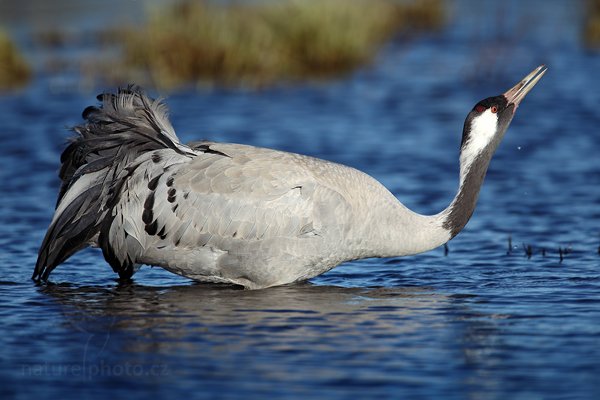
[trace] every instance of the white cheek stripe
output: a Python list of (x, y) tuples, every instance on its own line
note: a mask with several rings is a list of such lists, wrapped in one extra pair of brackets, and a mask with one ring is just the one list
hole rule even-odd
[(477, 156), (490, 142), (494, 136), (497, 128), (498, 117), (496, 113), (493, 113), (488, 109), (472, 120), (471, 131), (469, 137), (469, 139), (462, 150), (460, 158), (461, 172), (460, 170), (461, 180), (461, 185), (470, 166)]

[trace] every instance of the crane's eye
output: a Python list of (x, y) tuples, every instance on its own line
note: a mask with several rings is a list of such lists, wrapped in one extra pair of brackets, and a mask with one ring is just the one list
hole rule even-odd
[(498, 109), (498, 107), (494, 105), (495, 106), (492, 106), (490, 110), (491, 110), (492, 113), (497, 113)]
[(481, 113), (486, 110), (486, 109), (487, 108), (482, 105), (478, 104), (477, 106), (476, 104), (475, 110), (479, 113)]

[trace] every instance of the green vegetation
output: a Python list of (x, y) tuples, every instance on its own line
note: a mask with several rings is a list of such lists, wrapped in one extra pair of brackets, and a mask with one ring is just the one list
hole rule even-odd
[(30, 77), (30, 70), (27, 64), (10, 38), (4, 31), (0, 30), (0, 90), (4, 90), (16, 88), (22, 86), (27, 83)]
[(278, 81), (319, 78), (346, 73), (371, 60), (384, 43), (399, 33), (410, 33), (416, 30), (438, 28), (443, 22), (443, 6), (440, 0), (401, 1), (383, 0), (279, 0), (253, 3), (249, 5), (231, 4), (227, 5), (204, 2), (185, 2), (152, 12), (147, 23), (141, 29), (124, 32), (123, 37), (126, 69), (144, 73), (157, 87), (168, 88), (191, 82), (214, 82), (222, 84), (241, 84), (258, 86)]
[(586, 17), (584, 32), (584, 39), (588, 46), (593, 47), (600, 47), (600, 0), (588, 0), (588, 8), (586, 13)]

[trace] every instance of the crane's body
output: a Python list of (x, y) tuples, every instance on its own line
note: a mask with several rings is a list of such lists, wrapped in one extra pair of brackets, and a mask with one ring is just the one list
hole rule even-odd
[(451, 204), (439, 214), (427, 216), (416, 213), (403, 206), (386, 188), (373, 178), (353, 168), (307, 156), (245, 145), (208, 142), (181, 144), (168, 120), (164, 106), (133, 87), (101, 96), (102, 106), (88, 108), (84, 113), (87, 124), (74, 128), (80, 134), (63, 153), (61, 175), (63, 183), (54, 217), (40, 251), (33, 278), (47, 279), (51, 270), (81, 248), (91, 245), (101, 247), (107, 261), (122, 278), (130, 278), (142, 264), (156, 265), (178, 274), (200, 281), (231, 283), (254, 289), (305, 280), (320, 274), (345, 261), (369, 257), (403, 256), (427, 251), (447, 242), (463, 228), (472, 214), (488, 164), (510, 121), (518, 103), (546, 71), (541, 66), (505, 95), (481, 101), (467, 117), (461, 148), (461, 173), (458, 192)]
[[(281, 284), (307, 279), (320, 274), (345, 261), (367, 257), (415, 254), (440, 245), (449, 239), (449, 234), (435, 218), (421, 216), (403, 207), (389, 191), (373, 178), (355, 169), (306, 156), (235, 144), (207, 144), (190, 160), (172, 159), (160, 167), (162, 174), (139, 179), (131, 191), (153, 197), (152, 218), (147, 217), (150, 224), (157, 223), (156, 234), (148, 235), (148, 226), (139, 218), (130, 218), (137, 231), (146, 231), (138, 263), (160, 265), (173, 272), (199, 280), (234, 283), (250, 287)], [(141, 215), (141, 200), (121, 199), (120, 206), (125, 211), (138, 207), (140, 212), (127, 215)], [(150, 191), (147, 186), (152, 179), (158, 179), (155, 189)], [(435, 243), (425, 240), (436, 234), (440, 237)], [(169, 162), (182, 163), (171, 172)], [(117, 234), (125, 231), (121, 228), (116, 228)], [(174, 194), (169, 202), (169, 191)]]

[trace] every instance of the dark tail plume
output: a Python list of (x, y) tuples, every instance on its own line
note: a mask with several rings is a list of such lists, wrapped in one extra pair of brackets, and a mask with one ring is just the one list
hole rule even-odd
[[(96, 241), (101, 226), (106, 218), (111, 218), (110, 211), (118, 199), (120, 188), (139, 164), (135, 160), (142, 154), (150, 151), (169, 148), (184, 155), (189, 149), (180, 143), (168, 119), (166, 106), (162, 102), (148, 98), (139, 87), (130, 86), (113, 94), (109, 93), (98, 95), (101, 105), (87, 107), (83, 112), (84, 124), (72, 128), (76, 135), (61, 155), (61, 167), (59, 175), (62, 181), (58, 197), (54, 216), (42, 243), (32, 278), (46, 280), (53, 269), (75, 253)], [(122, 276), (132, 275), (132, 271), (117, 271)]]

